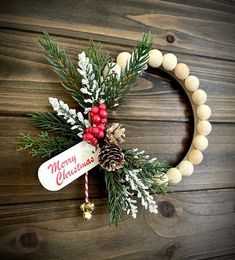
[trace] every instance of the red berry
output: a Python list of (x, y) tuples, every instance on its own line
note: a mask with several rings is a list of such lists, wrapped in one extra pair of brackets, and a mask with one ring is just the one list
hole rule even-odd
[(107, 122), (107, 118), (102, 118), (100, 122), (103, 124), (106, 124)]
[(86, 127), (86, 133), (92, 133), (92, 127), (88, 127), (87, 129)]
[(92, 141), (93, 146), (94, 145), (97, 145), (98, 144), (98, 140), (96, 139)]
[(101, 118), (107, 118), (108, 114), (107, 111), (102, 109), (102, 110), (99, 111), (99, 114)]
[(93, 112), (90, 112), (89, 114), (91, 118), (95, 115)]
[(97, 127), (93, 127), (92, 130), (92, 134), (96, 136), (99, 132), (99, 128)]
[(99, 104), (99, 109), (102, 110), (106, 110), (106, 105), (104, 103), (100, 103), (102, 104)]
[(94, 105), (91, 109), (91, 113), (97, 114), (99, 111), (99, 107), (95, 106)]
[(84, 134), (83, 136), (83, 140), (87, 140), (87, 134)]
[(91, 141), (94, 137), (91, 133), (87, 133), (86, 135), (86, 139), (87, 141)]
[(99, 139), (104, 137), (104, 132), (102, 131), (100, 131), (97, 136), (98, 139), (99, 137)]
[(100, 123), (101, 119), (99, 115), (94, 115), (92, 118), (92, 122), (97, 125), (98, 124)]
[(97, 126), (100, 130), (104, 131), (105, 129), (105, 125), (104, 124), (100, 124)]

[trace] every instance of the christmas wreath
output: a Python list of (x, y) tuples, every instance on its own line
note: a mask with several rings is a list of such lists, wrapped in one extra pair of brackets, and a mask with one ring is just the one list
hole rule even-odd
[[(55, 113), (36, 113), (30, 114), (32, 123), (43, 131), (36, 137), (32, 137), (27, 134), (20, 134), (18, 143), (20, 151), (29, 149), (32, 156), (48, 157), (50, 158), (57, 155), (81, 142), (88, 143), (98, 151), (98, 158), (99, 170), (104, 173), (108, 197), (109, 223), (117, 225), (121, 218), (122, 210), (136, 219), (138, 210), (136, 201), (140, 199), (143, 207), (153, 213), (158, 213), (157, 206), (152, 194), (156, 193), (164, 194), (170, 190), (169, 184), (179, 182), (183, 176), (191, 175), (193, 171), (193, 164), (198, 164), (202, 159), (201, 151), (205, 149), (208, 143), (205, 136), (211, 132), (211, 125), (207, 120), (210, 115), (210, 108), (203, 104), (206, 100), (206, 93), (202, 90), (197, 90), (199, 83), (195, 76), (189, 76), (189, 71), (187, 65), (178, 63), (175, 55), (168, 53), (163, 56), (161, 52), (152, 48), (153, 44), (151, 32), (144, 34), (142, 39), (132, 53), (124, 52), (119, 54), (115, 62), (108, 52), (102, 50), (100, 45), (91, 41), (88, 49), (78, 55), (78, 65), (74, 66), (71, 60), (64, 50), (59, 47), (58, 43), (45, 33), (38, 41), (43, 49), (47, 59), (61, 80), (61, 85), (77, 103), (80, 111), (71, 108), (65, 103), (55, 97), (50, 97), (49, 101)], [(140, 151), (136, 148), (124, 149), (120, 146), (125, 140), (125, 127), (117, 122), (112, 123), (108, 122), (108, 111), (114, 109), (122, 104), (131, 87), (147, 68), (147, 64), (155, 68), (160, 67), (168, 72), (173, 71), (172, 75), (183, 81), (187, 91), (193, 93), (192, 100), (198, 106), (195, 115), (197, 128), (191, 149), (185, 158), (178, 167), (173, 168), (146, 155), (144, 151)], [(88, 172), (85, 172), (85, 202), (81, 206), (85, 219), (90, 220), (95, 205), (89, 201), (88, 192)], [(72, 174), (80, 170), (79, 163)], [(62, 163), (67, 164), (73, 161), (69, 159)]]

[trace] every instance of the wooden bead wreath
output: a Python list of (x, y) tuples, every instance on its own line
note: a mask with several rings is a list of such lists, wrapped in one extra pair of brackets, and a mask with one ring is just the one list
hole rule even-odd
[[(211, 110), (209, 106), (205, 104), (207, 99), (207, 95), (205, 91), (199, 88), (199, 79), (193, 75), (189, 75), (189, 68), (186, 64), (182, 63), (177, 63), (177, 57), (171, 53), (167, 53), (163, 55), (160, 51), (156, 49), (152, 49), (149, 53), (148, 65), (154, 68), (158, 68), (166, 72), (176, 79), (180, 84), (185, 91), (190, 101), (192, 107), (194, 118), (194, 129), (193, 140), (189, 149), (186, 155), (180, 163), (175, 167), (168, 170), (165, 177), (165, 182), (167, 180), (173, 184), (177, 184), (182, 180), (182, 176), (189, 176), (193, 173), (194, 169), (194, 165), (197, 165), (201, 163), (203, 159), (203, 152), (208, 146), (208, 140), (206, 136), (210, 134), (212, 127), (208, 120), (211, 115)], [(116, 61), (120, 68), (123, 69), (130, 58), (131, 54), (127, 52), (121, 52), (117, 57)]]
[[(58, 43), (46, 33), (38, 40), (49, 62), (61, 80), (61, 85), (79, 106), (79, 111), (70, 108), (67, 103), (50, 96), (49, 101), (55, 113), (48, 112), (44, 113), (38, 112), (30, 115), (32, 123), (43, 131), (36, 137), (32, 137), (27, 134), (20, 134), (18, 143), (20, 151), (28, 149), (33, 156), (47, 157), (52, 158), (40, 166), (38, 173), (39, 179), (45, 188), (55, 191), (64, 187), (80, 176), (84, 174), (85, 178), (85, 202), (80, 206), (85, 220), (90, 220), (95, 207), (89, 198), (88, 171), (96, 166), (96, 174), (102, 171), (108, 195), (108, 203), (109, 221), (111, 225), (117, 225), (121, 218), (123, 211), (135, 218), (138, 212), (137, 200), (141, 202), (142, 206), (151, 213), (158, 213), (157, 203), (152, 194), (164, 194), (170, 191), (169, 183), (176, 184), (180, 182), (183, 176), (189, 176), (193, 173), (194, 165), (201, 163), (203, 156), (202, 152), (208, 147), (207, 135), (211, 132), (211, 125), (208, 120), (211, 114), (211, 109), (206, 104), (207, 94), (199, 88), (199, 81), (197, 77), (190, 75), (188, 66), (182, 63), (178, 63), (175, 54), (168, 53), (163, 56), (159, 50), (153, 49), (153, 37), (150, 33), (144, 34), (142, 39), (132, 53), (123, 52), (118, 55), (115, 63), (108, 52), (103, 51), (101, 46), (91, 41), (90, 47), (78, 55), (78, 62), (75, 66), (64, 50), (59, 47)], [(179, 82), (186, 92), (190, 100), (193, 109), (195, 129), (192, 144), (186, 156), (178, 166), (171, 168), (165, 163), (153, 158), (136, 148), (122, 149), (121, 144), (125, 141), (126, 135), (124, 126), (117, 122), (109, 122), (108, 115), (109, 111), (121, 105), (130, 89), (147, 68), (147, 63), (154, 68), (159, 68), (167, 72)]]

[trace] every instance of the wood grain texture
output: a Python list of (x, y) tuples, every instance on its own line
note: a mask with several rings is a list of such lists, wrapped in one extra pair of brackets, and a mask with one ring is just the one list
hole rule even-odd
[[(19, 132), (30, 133), (28, 134), (35, 135), (39, 132), (27, 122), (28, 118), (7, 116), (9, 117), (0, 117), (0, 142), (2, 150), (0, 160), (0, 204), (26, 202), (78, 198), (84, 198), (84, 179), (80, 178), (60, 191), (52, 193), (44, 189), (40, 184), (37, 177), (37, 171), (40, 165), (44, 160), (31, 157), (27, 152), (17, 152), (15, 143)], [(235, 125), (214, 124), (212, 133), (209, 137), (209, 147), (204, 154), (205, 158), (202, 164), (195, 167), (195, 171), (193, 175), (189, 177), (184, 177), (182, 182), (173, 188), (177, 191), (235, 187), (234, 168), (235, 170)], [(123, 147), (138, 147), (145, 150), (148, 154), (172, 165), (176, 165), (184, 157), (191, 142), (192, 134), (192, 127), (189, 123), (177, 122), (159, 122), (133, 121), (119, 121), (126, 126), (127, 143), (123, 144)], [(90, 197), (102, 197), (106, 196), (103, 176), (97, 174), (94, 170), (90, 175)]]
[[(114, 1), (95, 0), (78, 1), (14, 0), (10, 1), (2, 0), (0, 4), (0, 170), (0, 259), (165, 259), (191, 260), (198, 259), (235, 259), (235, 253), (235, 189), (235, 128), (235, 63), (235, 7), (233, 1), (200, 0), (196, 1), (173, 0), (169, 1), (148, 0)], [(63, 100), (73, 107), (77, 106), (60, 86), (58, 79), (43, 56), (37, 42), (42, 30), (49, 30), (76, 63), (78, 53), (88, 47), (90, 38), (100, 41), (114, 58), (121, 51), (132, 51), (132, 47), (141, 36), (142, 32), (150, 30), (155, 33), (154, 40), (155, 46), (164, 52), (169, 51), (176, 53), (179, 61), (189, 65), (191, 73), (200, 78), (201, 86), (208, 94), (208, 103), (212, 109), (213, 130), (209, 137), (209, 146), (205, 153), (203, 163), (196, 167), (193, 176), (184, 177), (181, 183), (174, 187), (174, 192), (165, 196), (157, 196), (160, 214), (152, 215), (141, 209), (139, 216), (135, 221), (124, 215), (118, 228), (109, 228), (108, 221), (106, 193), (103, 178), (95, 169), (90, 174), (90, 195), (96, 206), (92, 222), (84, 223), (79, 208), (84, 199), (84, 179), (80, 178), (67, 187), (58, 192), (47, 192), (39, 183), (37, 176), (38, 167), (45, 160), (33, 158), (28, 154), (16, 152), (16, 139), (19, 132), (27, 132), (34, 136), (39, 132), (28, 123), (27, 113), (37, 111), (52, 111), (48, 101), (49, 95)], [(111, 121), (119, 121), (125, 125), (128, 139), (123, 147), (138, 147), (166, 162), (175, 165), (185, 156), (190, 145), (193, 133), (193, 116), (188, 99), (179, 85), (166, 74), (157, 70), (149, 69), (142, 78), (134, 85), (123, 106), (108, 116)]]
[(130, 217), (124, 216), (119, 226), (111, 228), (107, 225), (106, 202), (97, 201), (93, 220), (85, 224), (78, 209), (81, 201), (74, 200), (57, 202), (33, 203), (21, 205), (3, 206), (0, 215), (0, 247), (2, 259), (47, 259), (160, 259), (205, 259), (226, 254), (231, 256), (235, 254), (235, 242), (234, 199), (235, 194), (233, 190), (216, 190), (200, 192), (189, 192), (178, 193), (162, 197), (157, 197), (159, 208), (159, 214), (151, 214), (141, 211), (136, 220), (132, 221)]
[(235, 47), (234, 43), (235, 35), (234, 27), (235, 21), (234, 16), (235, 8), (233, 2), (225, 1), (196, 1), (192, 2), (184, 1), (154, 1), (150, 0), (146, 1), (137, 0), (131, 1), (107, 1), (103, 0), (99, 1), (99, 6), (94, 0), (84, 1), (68, 0), (65, 5), (63, 1), (56, 1), (18, 0), (10, 1), (3, 0), (1, 4), (0, 19), (2, 26), (27, 30), (41, 31), (46, 29), (53, 33), (62, 34), (75, 37), (93, 38), (97, 38), (105, 40), (109, 42), (124, 42), (131, 44), (138, 39), (141, 32), (151, 30), (155, 35), (154, 40), (155, 44), (166, 50), (213, 57), (225, 58), (230, 60), (234, 60), (234, 54)]
[[(0, 62), (2, 66), (0, 68), (0, 94), (2, 98), (0, 101), (1, 114), (17, 113), (22, 115), (34, 111), (47, 111), (51, 110), (48, 100), (48, 96), (55, 96), (62, 99), (75, 107), (76, 103), (71, 103), (71, 99), (59, 85), (59, 80), (41, 53), (40, 48), (37, 43), (37, 38), (40, 34), (33, 34), (9, 31), (0, 31)], [(124, 104), (114, 112), (109, 115), (114, 118), (148, 120), (181, 121), (186, 121), (193, 117), (189, 102), (180, 85), (165, 73), (159, 70), (149, 69), (147, 73), (133, 87)], [(198, 57), (193, 57), (181, 54), (177, 56), (179, 60), (189, 65), (191, 73), (199, 77), (201, 83), (200, 87), (208, 93), (208, 103), (213, 111), (211, 121), (216, 122), (235, 122), (235, 75), (235, 69), (231, 62), (217, 60)], [(62, 37), (56, 37), (61, 46), (65, 48), (75, 64), (77, 58), (77, 54), (87, 47), (88, 43), (82, 40), (69, 39)], [(104, 48), (110, 50), (114, 58), (121, 51), (126, 50), (130, 50), (130, 47), (117, 45), (104, 44)]]

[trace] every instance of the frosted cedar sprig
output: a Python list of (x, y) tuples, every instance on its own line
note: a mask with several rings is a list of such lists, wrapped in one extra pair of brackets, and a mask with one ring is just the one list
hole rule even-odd
[(49, 100), (53, 108), (57, 113), (58, 115), (63, 117), (67, 122), (68, 123), (72, 125), (71, 129), (73, 130), (77, 129), (79, 131), (77, 135), (81, 138), (82, 138), (84, 131), (84, 129), (90, 126), (90, 124), (88, 120), (84, 119), (84, 118), (81, 112), (76, 113), (76, 110), (74, 109), (70, 109), (69, 106), (62, 101), (55, 98), (50, 97)]
[[(79, 60), (78, 63), (79, 68), (77, 70), (83, 78), (82, 79), (82, 87), (80, 90), (82, 93), (89, 96), (89, 98), (84, 99), (84, 103), (89, 103), (91, 107), (93, 105), (91, 104), (96, 104), (102, 102), (103, 104), (102, 96), (103, 94), (101, 89), (98, 84), (97, 80), (95, 79), (95, 75), (93, 71), (93, 67), (88, 57), (86, 57), (86, 53), (82, 51), (82, 53), (78, 55)], [(84, 112), (89, 112), (89, 107), (86, 111)]]
[(137, 200), (132, 197), (134, 197), (134, 193), (129, 191), (128, 190), (128, 186), (127, 188), (124, 184), (123, 186), (123, 194), (125, 198), (123, 205), (123, 210), (126, 211), (127, 215), (129, 215), (129, 214), (135, 219), (137, 217), (138, 209), (137, 204)]
[(158, 162), (156, 158), (150, 158), (150, 156), (145, 154), (144, 150), (140, 151), (137, 148), (133, 149), (123, 149), (124, 157), (125, 161), (124, 168), (111, 172), (105, 172), (105, 179), (108, 192), (110, 223), (112, 225), (117, 225), (121, 218), (122, 211), (126, 211), (127, 214), (131, 214), (134, 219), (138, 213), (137, 202), (134, 198), (135, 194), (140, 200), (143, 207), (151, 213), (157, 213), (157, 205), (153, 197), (150, 193), (165, 193), (169, 191), (168, 183), (161, 182), (161, 184), (158, 182), (164, 175), (169, 167), (164, 163)]
[(143, 170), (141, 169), (132, 169), (134, 170), (129, 170), (125, 171), (125, 174), (126, 186), (130, 188), (130, 190), (138, 192), (137, 193), (137, 197), (141, 199), (142, 206), (147, 210), (152, 213), (156, 213), (158, 212), (156, 203), (154, 200), (152, 195), (150, 195), (149, 191), (150, 187), (144, 184), (140, 178), (138, 178), (138, 173), (139, 173)]

